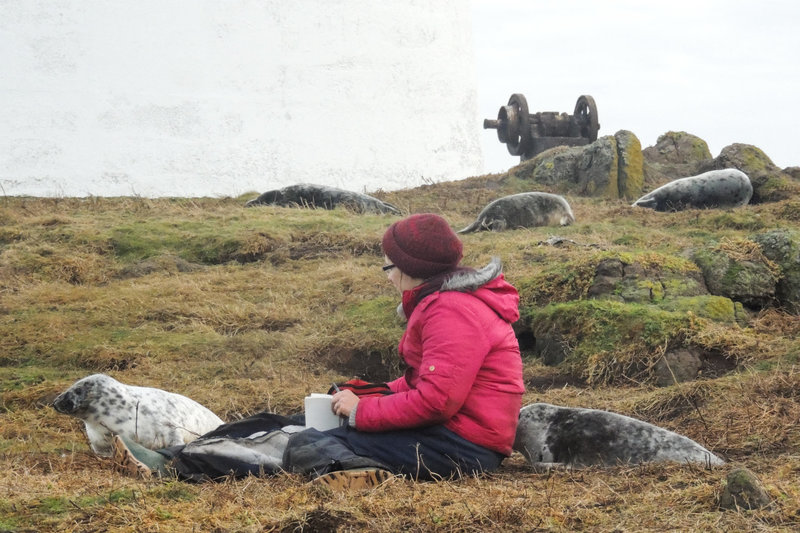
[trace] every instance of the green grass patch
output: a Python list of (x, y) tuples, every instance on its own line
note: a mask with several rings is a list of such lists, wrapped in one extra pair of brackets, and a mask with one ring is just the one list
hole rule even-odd
[(160, 220), (152, 220), (114, 228), (111, 232), (111, 244), (116, 255), (123, 261), (132, 262), (167, 253), (173, 253), (187, 261), (205, 264), (219, 264), (231, 260), (235, 253), (242, 245), (242, 240), (226, 233), (230, 231), (230, 226), (226, 226), (218, 220), (210, 220), (202, 222), (192, 221), (171, 222)]
[(664, 347), (680, 345), (693, 325), (692, 319), (685, 313), (664, 311), (648, 305), (628, 304), (611, 301), (585, 300), (551, 305), (541, 309), (527, 309), (524, 318), (537, 338), (555, 337), (569, 339), (570, 348), (562, 364), (572, 373), (583, 376), (588, 382), (597, 384), (608, 383), (625, 379), (644, 381), (650, 378), (649, 372), (654, 362), (663, 352)]
[(185, 483), (175, 481), (171, 481), (156, 487), (149, 491), (147, 494), (156, 498), (171, 501), (181, 501), (190, 502), (197, 499), (197, 494), (196, 490)]

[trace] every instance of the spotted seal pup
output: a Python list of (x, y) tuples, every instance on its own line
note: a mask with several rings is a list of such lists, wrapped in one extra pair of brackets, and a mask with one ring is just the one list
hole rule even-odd
[(689, 208), (699, 208), (738, 207), (748, 204), (753, 194), (753, 188), (749, 177), (742, 171), (735, 169), (722, 169), (709, 171), (698, 175), (677, 179), (654, 190), (635, 201), (631, 206), (651, 208), (657, 211), (677, 211)]
[(126, 385), (105, 374), (94, 374), (77, 381), (54, 400), (53, 406), (58, 412), (76, 417), (84, 421), (91, 449), (97, 454), (103, 456), (111, 455), (111, 440), (114, 434), (119, 434), (152, 449), (188, 443), (223, 424), (222, 420), (204, 406), (184, 396), (159, 389)]
[(276, 190), (267, 191), (256, 198), (247, 202), (244, 206), (249, 207), (261, 205), (274, 205), (290, 207), (295, 206), (304, 207), (332, 209), (338, 206), (342, 206), (359, 213), (371, 212), (383, 214), (401, 214), (400, 210), (395, 206), (364, 194), (325, 186), (310, 184), (296, 184)]
[(460, 234), (484, 230), (499, 231), (524, 227), (549, 226), (558, 224), (564, 226), (572, 224), (575, 220), (574, 214), (565, 198), (555, 194), (540, 192), (526, 192), (507, 196), (494, 200), (483, 209), (473, 223), (459, 231)]
[(671, 461), (685, 463), (701, 463), (707, 465), (722, 465), (724, 461), (691, 439), (640, 420), (602, 410), (562, 407), (544, 403), (534, 403), (521, 408), (514, 448), (525, 456), (529, 463), (537, 469), (558, 466), (572, 467), (605, 466)]

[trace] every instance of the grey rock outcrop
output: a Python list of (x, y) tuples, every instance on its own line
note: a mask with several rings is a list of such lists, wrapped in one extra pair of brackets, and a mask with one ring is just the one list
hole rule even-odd
[(683, 177), (697, 174), (703, 165), (711, 162), (712, 156), (706, 142), (697, 136), (681, 131), (677, 132), (671, 131), (660, 136), (655, 145), (642, 150), (644, 161), (643, 169), (645, 183), (651, 186), (657, 186), (672, 180)]
[(701, 170), (705, 171), (718, 169), (735, 168), (740, 170), (749, 176), (753, 187), (753, 196), (751, 200), (753, 204), (778, 201), (794, 197), (800, 194), (800, 183), (789, 173), (785, 172), (776, 166), (768, 156), (760, 148), (747, 144), (735, 143), (723, 148), (716, 158), (703, 164)]
[(672, 272), (666, 269), (660, 270), (646, 269), (639, 263), (625, 263), (619, 258), (608, 258), (600, 261), (596, 267), (594, 280), (587, 292), (587, 296), (591, 298), (616, 300), (620, 302), (637, 303), (649, 303), (660, 301), (666, 298), (672, 298), (708, 294), (700, 271), (682, 272)]
[(780, 276), (777, 281), (775, 293), (780, 305), (789, 312), (800, 315), (800, 235), (789, 230), (777, 229), (757, 235), (752, 238), (760, 247), (764, 255), (780, 267)]
[(634, 199), (641, 194), (643, 179), (643, 162), (641, 154), (641, 143), (632, 132), (621, 130), (613, 136), (605, 136), (586, 146), (574, 147), (561, 146), (547, 150), (511, 169), (507, 175), (516, 179), (527, 180), (559, 193), (568, 193), (581, 196)]
[(719, 508), (727, 510), (735, 510), (739, 509), (750, 510), (764, 508), (771, 504), (771, 499), (765, 490), (762, 484), (755, 474), (746, 468), (738, 468), (731, 471), (726, 478), (726, 482), (720, 497), (719, 504)]
[(774, 303), (776, 294), (777, 278), (776, 274), (768, 263), (759, 257), (733, 257), (730, 250), (718, 248), (706, 248), (693, 251), (692, 258), (702, 271), (706, 286), (711, 294), (726, 297), (739, 302), (749, 307), (759, 309), (770, 306)]

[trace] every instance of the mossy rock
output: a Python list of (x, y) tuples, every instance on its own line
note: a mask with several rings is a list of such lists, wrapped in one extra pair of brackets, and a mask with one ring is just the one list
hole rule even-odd
[(549, 191), (564, 194), (572, 194), (580, 196), (634, 199), (641, 195), (644, 180), (643, 161), (640, 141), (631, 131), (621, 130), (613, 136), (605, 136), (588, 145), (575, 147), (559, 146), (545, 151), (509, 170), (505, 178), (505, 182), (520, 181), (527, 181)]
[(531, 182), (547, 187), (555, 192), (565, 192), (574, 187), (578, 170), (577, 166), (582, 147), (574, 147), (558, 146), (538, 154), (533, 158), (523, 162), (508, 171), (508, 178)]
[(657, 307), (667, 311), (675, 311), (683, 313), (691, 313), (696, 316), (708, 319), (716, 322), (746, 326), (748, 321), (748, 316), (742, 304), (734, 301), (727, 297), (707, 294), (703, 295), (677, 298), (660, 302)]
[(767, 493), (758, 477), (751, 471), (745, 468), (737, 468), (731, 471), (726, 478), (725, 485), (720, 496), (719, 507), (726, 510), (736, 510), (740, 509), (749, 510), (764, 508), (771, 504), (771, 499)]
[(569, 192), (582, 196), (615, 198), (619, 196), (618, 174), (619, 160), (616, 138), (608, 136), (599, 139), (587, 146), (583, 147), (578, 165), (577, 189)]
[(644, 183), (643, 158), (641, 143), (637, 137), (631, 132), (626, 130), (620, 130), (615, 135), (618, 154), (618, 197), (628, 200), (633, 200), (641, 196)]
[(791, 313), (800, 314), (800, 234), (794, 231), (782, 229), (777, 229), (754, 236), (753, 240), (757, 242), (766, 257), (777, 264), (781, 268), (780, 277), (777, 282), (776, 295), (781, 306)]
[(658, 137), (656, 145), (642, 149), (644, 181), (651, 189), (676, 179), (696, 175), (703, 164), (709, 163), (712, 159), (707, 143), (698, 137), (683, 131), (676, 132), (670, 131)]
[[(582, 300), (550, 305), (541, 309), (531, 308), (523, 310), (523, 318), (529, 326), (536, 340), (536, 354), (549, 350), (551, 364), (562, 366), (569, 372), (582, 377), (590, 384), (602, 384), (627, 380), (650, 381), (654, 379), (653, 369), (665, 345), (680, 346), (688, 332), (699, 323), (688, 313), (666, 311), (650, 305), (628, 304), (610, 301)], [(551, 357), (555, 353), (554, 346), (563, 348), (563, 357)]]
[(532, 184), (545, 187), (550, 191), (563, 194), (573, 194), (581, 196), (619, 198), (617, 141), (613, 136), (605, 136), (586, 146), (572, 147), (555, 147), (545, 151), (509, 170), (507, 180), (527, 180)]
[(665, 255), (663, 262), (655, 264), (651, 261), (644, 265), (629, 256), (627, 262), (620, 258), (603, 259), (597, 264), (594, 281), (587, 291), (588, 297), (632, 303), (652, 303), (679, 297), (708, 294), (701, 274), (695, 265), (685, 265), (682, 258), (673, 257), (668, 259)]
[(704, 165), (703, 171), (717, 169), (736, 168), (747, 174), (751, 181), (753, 188), (753, 194), (750, 203), (754, 204), (779, 201), (795, 197), (800, 193), (800, 183), (789, 174), (778, 168), (762, 150), (755, 146), (746, 144), (736, 143), (723, 148), (716, 158)]
[(705, 248), (693, 252), (692, 258), (702, 270), (706, 285), (710, 293), (718, 296), (722, 296), (740, 302), (749, 307), (759, 309), (771, 306), (775, 302), (776, 293), (777, 277), (771, 266), (762, 258), (754, 257), (746, 258), (733, 256), (735, 249)]
[(632, 252), (598, 251), (567, 262), (553, 263), (536, 272), (533, 276), (517, 280), (516, 284), (521, 296), (522, 305), (542, 306), (547, 304), (587, 298), (603, 299), (624, 302), (651, 303), (660, 299), (707, 294), (701, 272), (695, 263), (682, 257), (655, 252)]

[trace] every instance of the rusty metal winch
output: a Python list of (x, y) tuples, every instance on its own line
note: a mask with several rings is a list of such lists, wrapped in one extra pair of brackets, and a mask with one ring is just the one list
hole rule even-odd
[(500, 108), (496, 120), (484, 119), (484, 129), (496, 129), (499, 141), (505, 143), (510, 154), (516, 156), (520, 156), (522, 162), (547, 149), (560, 145), (575, 146), (586, 145), (596, 140), (599, 126), (596, 104), (592, 96), (583, 95), (578, 98), (573, 115), (565, 113), (551, 112), (529, 113), (527, 102), (523, 94), (511, 94), (507, 105)]

